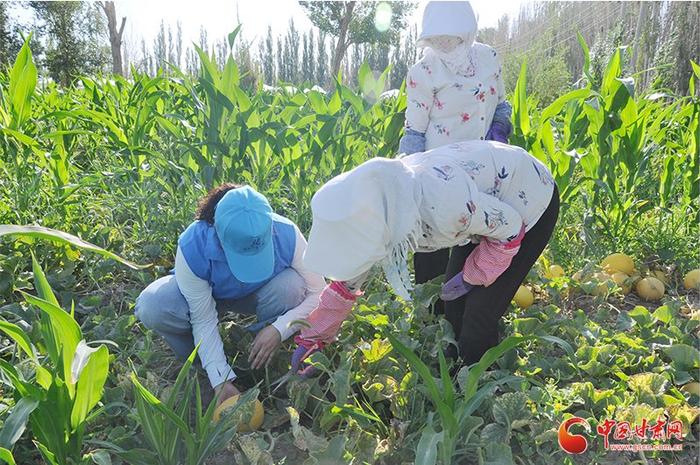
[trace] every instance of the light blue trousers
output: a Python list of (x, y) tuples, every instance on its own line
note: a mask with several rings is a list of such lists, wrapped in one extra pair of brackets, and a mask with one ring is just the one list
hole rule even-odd
[[(162, 336), (179, 358), (186, 359), (194, 348), (194, 344), (188, 304), (179, 289), (174, 275), (168, 275), (153, 282), (142, 291), (135, 303), (135, 315), (145, 326)], [(252, 332), (256, 332), (276, 320), (278, 316), (296, 307), (304, 300), (306, 293), (306, 285), (304, 279), (293, 269), (287, 268), (255, 292), (240, 299), (224, 300), (216, 300), (219, 317), (227, 313), (237, 313), (257, 316), (257, 322), (246, 328)]]

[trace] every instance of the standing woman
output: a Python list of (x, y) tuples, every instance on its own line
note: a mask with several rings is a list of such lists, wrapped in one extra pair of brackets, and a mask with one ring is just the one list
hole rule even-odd
[(299, 228), (289, 220), (273, 212), (266, 198), (248, 186), (224, 184), (209, 192), (199, 203), (194, 221), (179, 237), (173, 275), (163, 277), (150, 284), (137, 298), (135, 310), (136, 316), (145, 326), (161, 335), (179, 358), (187, 358), (197, 344), (199, 358), (220, 403), (239, 392), (233, 384), (236, 374), (227, 362), (218, 328), (218, 317), (229, 312), (257, 315), (257, 322), (247, 329), (257, 333), (247, 358), (256, 369), (266, 365), (282, 341), (290, 337), (298, 329), (290, 323), (305, 318), (317, 304), (325, 282), (322, 276), (307, 269), (302, 261), (307, 243)]
[(461, 357), (468, 364), (478, 361), (484, 353), (498, 342), (498, 325), (518, 287), (549, 241), (558, 218), (559, 198), (557, 188), (547, 168), (523, 149), (496, 142), (470, 141), (453, 144), (399, 159), (374, 158), (324, 184), (312, 199), (313, 224), (304, 261), (309, 268), (335, 280), (321, 293), (319, 305), (308, 317), (309, 327), (304, 328), (295, 340), (299, 346), (292, 357), (292, 369), (307, 375), (313, 369), (302, 365), (304, 359), (334, 340), (342, 322), (349, 315), (367, 277), (375, 265), (381, 266), (390, 285), (399, 296), (409, 299), (410, 277), (406, 260), (410, 251), (430, 251), (478, 241), (478, 245), (467, 245), (457, 257), (454, 253), (453, 276), (443, 287), (442, 297), (452, 302), (446, 308), (446, 317), (453, 326)]
[[(511, 107), (506, 100), (500, 61), (492, 47), (475, 41), (477, 30), (477, 20), (469, 1), (434, 1), (427, 4), (424, 11), (418, 45), (424, 51), (421, 59), (410, 68), (406, 80), (407, 105), (405, 124), (405, 133), (400, 142), (400, 152), (410, 154), (457, 142), (472, 140), (493, 140), (506, 143), (513, 127), (510, 122)], [(449, 248), (429, 253), (415, 253), (414, 258), (415, 279), (417, 283), (426, 282), (444, 273), (449, 259)]]

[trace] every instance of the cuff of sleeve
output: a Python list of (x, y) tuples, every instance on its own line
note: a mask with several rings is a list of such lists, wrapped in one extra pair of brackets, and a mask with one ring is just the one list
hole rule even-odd
[(412, 154), (425, 151), (425, 137), (421, 134), (413, 134), (408, 132), (400, 139), (399, 145), (399, 149), (400, 153)]
[(510, 123), (512, 112), (512, 108), (508, 101), (503, 101), (498, 103), (495, 110), (493, 121), (497, 121), (502, 123), (506, 125), (510, 125)]
[(296, 332), (296, 327), (278, 319), (270, 324), (279, 332), (281, 337), (281, 341), (285, 341), (292, 335)]
[(209, 364), (206, 368), (207, 375), (212, 387), (215, 387), (224, 382), (233, 380), (237, 377), (231, 366), (224, 362), (221, 363), (215, 363)]

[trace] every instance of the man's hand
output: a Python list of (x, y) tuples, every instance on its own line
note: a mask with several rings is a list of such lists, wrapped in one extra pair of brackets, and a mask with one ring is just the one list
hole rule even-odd
[(279, 347), (281, 343), (281, 336), (277, 329), (272, 325), (268, 325), (258, 333), (253, 342), (248, 359), (253, 369), (258, 369), (268, 364), (273, 354)]
[(217, 403), (217, 407), (224, 401), (227, 399), (237, 395), (240, 395), (240, 391), (235, 387), (231, 381), (227, 381), (218, 385), (214, 388), (215, 396)]

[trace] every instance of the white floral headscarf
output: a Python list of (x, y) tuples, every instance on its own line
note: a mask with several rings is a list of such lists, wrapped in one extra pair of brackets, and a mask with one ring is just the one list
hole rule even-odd
[(312, 199), (313, 223), (304, 257), (305, 266), (331, 279), (342, 281), (354, 280), (377, 264), (382, 267), (389, 283), (397, 295), (406, 300), (410, 300), (411, 281), (407, 263), (409, 252), (415, 248), (417, 234), (421, 232), (420, 211), (421, 194), (420, 187), (414, 182), (413, 171), (397, 159), (375, 158), (364, 163), (352, 170), (337, 176), (322, 186)]

